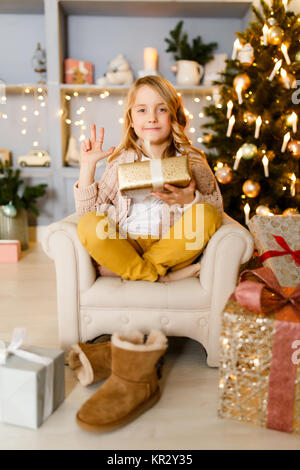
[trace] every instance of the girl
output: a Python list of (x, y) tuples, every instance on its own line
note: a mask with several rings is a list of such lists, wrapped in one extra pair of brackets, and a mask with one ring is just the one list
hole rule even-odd
[[(199, 263), (192, 264), (202, 252), (210, 238), (221, 225), (223, 208), (220, 190), (203, 153), (191, 145), (184, 131), (187, 123), (182, 102), (175, 88), (164, 78), (157, 76), (147, 76), (137, 80), (129, 90), (125, 111), (122, 140), (117, 148), (112, 147), (107, 151), (102, 150), (104, 131), (101, 127), (97, 138), (95, 125), (92, 125), (90, 138), (83, 142), (81, 148), (81, 163), (79, 179), (74, 186), (76, 211), (81, 217), (78, 224), (78, 233), (80, 241), (99, 266), (99, 274), (122, 277), (123, 279), (157, 281), (161, 282), (199, 275)], [(117, 170), (119, 164), (184, 155), (188, 156), (189, 165), (193, 176), (189, 185), (183, 189), (165, 183), (166, 192), (152, 192), (150, 196), (144, 197), (134, 190), (129, 197), (123, 197), (118, 189)], [(96, 163), (107, 157), (107, 166), (99, 183), (94, 182)], [(151, 155), (147, 145), (150, 142)]]

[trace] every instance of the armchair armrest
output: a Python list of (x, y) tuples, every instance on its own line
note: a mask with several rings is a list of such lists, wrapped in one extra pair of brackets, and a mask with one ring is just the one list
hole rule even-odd
[(221, 326), (221, 314), (228, 299), (235, 288), (239, 271), (240, 265), (248, 261), (253, 254), (254, 246), (254, 241), (250, 232), (225, 213), (223, 221), (223, 224), (210, 240), (206, 248), (201, 261), (200, 278), (200, 282), (203, 287), (211, 293), (211, 314), (209, 320), (209, 329), (208, 351), (213, 351), (208, 356), (207, 364), (211, 366), (218, 366), (219, 360), (219, 342)]
[[(62, 348), (73, 343), (78, 341), (79, 336), (79, 327), (78, 322), (79, 316), (80, 292), (87, 290), (95, 282), (96, 276), (95, 269), (91, 260), (90, 256), (80, 242), (77, 233), (77, 224), (79, 217), (75, 214), (73, 214), (57, 222), (50, 224), (46, 229), (41, 242), (45, 253), (55, 262), (56, 274), (57, 296), (57, 306), (58, 312), (59, 332), (64, 332), (64, 337), (59, 339)], [(67, 323), (68, 328), (64, 328)]]

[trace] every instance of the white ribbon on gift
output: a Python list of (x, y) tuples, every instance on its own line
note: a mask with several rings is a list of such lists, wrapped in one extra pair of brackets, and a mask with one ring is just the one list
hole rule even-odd
[[(21, 348), (26, 336), (26, 328), (14, 328), (11, 342), (7, 347), (4, 342), (0, 340), (0, 365), (6, 364), (9, 354), (13, 354), (23, 359), (33, 362), (41, 364), (46, 366), (46, 371), (44, 395), (43, 420), (47, 419), (52, 414), (53, 408), (53, 398), (54, 376), (54, 363), (53, 359), (35, 354), (20, 348)], [(1, 419), (1, 406), (0, 408), (0, 421)]]
[(162, 167), (162, 159), (158, 159), (154, 158), (151, 151), (150, 142), (147, 138), (143, 141), (148, 152), (151, 156), (150, 165), (151, 176), (153, 191), (156, 191), (163, 190), (164, 185), (164, 181)]
[(73, 67), (65, 71), (66, 74), (71, 74), (75, 73), (76, 70), (78, 70), (85, 75), (87, 75), (89, 72), (89, 70), (85, 67), (84, 62), (79, 60), (78, 63), (78, 65), (76, 65)]

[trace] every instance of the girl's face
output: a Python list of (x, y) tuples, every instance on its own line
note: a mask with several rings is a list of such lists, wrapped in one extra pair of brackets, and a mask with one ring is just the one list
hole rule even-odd
[(162, 144), (168, 140), (171, 132), (171, 118), (168, 108), (160, 94), (148, 85), (142, 85), (137, 91), (135, 99), (131, 111), (132, 126), (137, 136), (143, 141), (147, 139), (152, 143), (157, 145)]

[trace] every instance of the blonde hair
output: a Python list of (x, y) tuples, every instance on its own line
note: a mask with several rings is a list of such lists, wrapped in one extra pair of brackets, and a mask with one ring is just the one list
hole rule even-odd
[(183, 155), (193, 151), (205, 158), (204, 153), (191, 145), (189, 140), (185, 133), (185, 128), (187, 124), (187, 120), (182, 101), (175, 88), (169, 81), (164, 78), (159, 76), (150, 75), (136, 80), (131, 87), (128, 93), (124, 112), (123, 131), (123, 135), (120, 143), (111, 156), (107, 158), (108, 162), (120, 155), (123, 150), (134, 150), (140, 159), (142, 154), (142, 149), (138, 143), (138, 138), (132, 126), (132, 122), (131, 111), (139, 88), (145, 85), (149, 86), (159, 93), (166, 104), (170, 113), (171, 121), (171, 131), (169, 143), (164, 152), (162, 158), (174, 156), (178, 152)]

